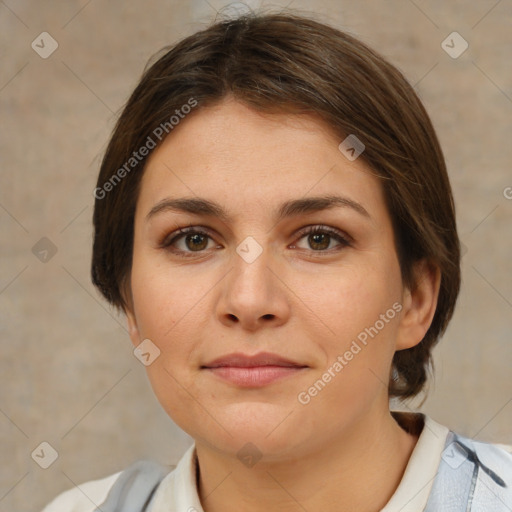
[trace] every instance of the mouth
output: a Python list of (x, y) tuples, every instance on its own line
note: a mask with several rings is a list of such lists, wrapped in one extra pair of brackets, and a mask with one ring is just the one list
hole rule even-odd
[(242, 387), (262, 387), (281, 379), (299, 374), (309, 366), (301, 364), (271, 353), (261, 353), (256, 355), (234, 354), (224, 356), (202, 366), (200, 368), (223, 380)]

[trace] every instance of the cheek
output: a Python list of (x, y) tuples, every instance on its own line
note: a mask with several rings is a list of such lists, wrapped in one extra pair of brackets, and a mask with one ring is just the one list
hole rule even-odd
[(149, 381), (157, 399), (173, 421), (185, 431), (190, 432), (190, 426), (203, 421), (200, 410), (193, 401), (191, 393), (186, 390), (193, 386), (195, 375), (190, 370), (188, 363), (197, 344), (191, 325), (197, 326), (201, 320), (200, 309), (200, 300), (206, 291), (203, 287), (191, 286), (191, 279), (185, 279), (180, 271), (172, 272), (165, 271), (157, 266), (134, 259), (131, 284), (140, 339), (148, 338), (159, 348), (160, 354), (146, 369)]
[(173, 339), (180, 330), (180, 324), (186, 324), (190, 317), (194, 315), (194, 309), (200, 306), (201, 297), (205, 294), (206, 286), (198, 286), (197, 277), (193, 276), (187, 268), (170, 270), (163, 265), (152, 262), (150, 257), (142, 256), (134, 259), (131, 277), (131, 284), (138, 325), (141, 336), (154, 337), (156, 342), (165, 344), (168, 338)]
[[(342, 403), (355, 405), (364, 396), (374, 395), (382, 388), (387, 388), (389, 368), (393, 357), (401, 307), (401, 281), (398, 265), (392, 260), (385, 262), (384, 257), (381, 266), (352, 267), (340, 272), (328, 285), (320, 285), (321, 280), (302, 280), (302, 289), (306, 290), (301, 297), (321, 321), (319, 325), (323, 334), (316, 338), (316, 342), (324, 354), (324, 364), (320, 367), (312, 380), (312, 385), (316, 380), (329, 381), (318, 403), (329, 402), (333, 407)], [(314, 340), (313, 333), (310, 329), (309, 334)]]
[[(181, 397), (182, 391), (191, 385), (195, 376), (190, 371), (191, 356), (197, 348), (197, 332), (206, 332), (203, 324), (209, 316), (201, 314), (201, 299), (205, 293), (205, 287), (192, 285), (192, 280), (186, 277), (186, 273), (179, 270), (171, 272), (162, 268), (134, 258), (131, 282), (134, 305), (140, 339), (149, 339), (160, 349), (160, 355), (146, 370), (155, 394), (167, 411), (173, 403), (178, 403), (189, 398), (186, 393)], [(170, 396), (174, 399), (169, 401)]]
[[(306, 276), (302, 275), (299, 280), (293, 286), (296, 290), (300, 290), (299, 295), (302, 302), (311, 313), (311, 319), (316, 317), (326, 338), (332, 341), (335, 348), (342, 349), (343, 343), (354, 339), (367, 328), (374, 325), (401, 297), (401, 281), (398, 266), (392, 261), (378, 265), (347, 265), (337, 272), (326, 275), (318, 274)], [(396, 316), (393, 309), (386, 318), (386, 329), (379, 330), (393, 331), (397, 322), (389, 322), (390, 318)], [(378, 327), (382, 326), (380, 321)]]

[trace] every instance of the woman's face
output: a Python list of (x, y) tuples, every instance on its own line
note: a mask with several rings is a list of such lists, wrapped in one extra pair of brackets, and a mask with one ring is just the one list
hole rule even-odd
[[(131, 286), (132, 302), (128, 316), (134, 346), (149, 338), (156, 348), (146, 342), (147, 371), (156, 396), (171, 418), (198, 442), (234, 455), (249, 441), (268, 457), (296, 456), (357, 427), (357, 423), (381, 416), (388, 409), (387, 386), (394, 351), (419, 343), (405, 326), (411, 296), (402, 284), (389, 215), (378, 179), (369, 173), (361, 159), (350, 161), (338, 148), (341, 140), (316, 118), (287, 115), (262, 115), (232, 100), (191, 113), (153, 153), (145, 170), (136, 210)], [(196, 201), (196, 212), (191, 211), (170, 202), (185, 198)], [(213, 213), (199, 201), (214, 205)], [(191, 231), (180, 235), (179, 228)]]

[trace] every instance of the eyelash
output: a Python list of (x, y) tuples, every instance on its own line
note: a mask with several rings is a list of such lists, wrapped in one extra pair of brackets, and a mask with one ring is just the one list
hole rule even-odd
[[(320, 233), (329, 235), (336, 240), (340, 244), (341, 248), (335, 249), (316, 250), (310, 249), (311, 252), (320, 255), (325, 253), (330, 254), (352, 244), (352, 238), (341, 231), (328, 226), (318, 225), (313, 225), (301, 229), (297, 234), (298, 241), (308, 235)], [(185, 236), (191, 234), (199, 234), (213, 239), (209, 233), (204, 228), (188, 226), (190, 227), (180, 228), (175, 232), (165, 237), (159, 245), (160, 248), (165, 249), (179, 256), (186, 257), (192, 257), (206, 252), (205, 250), (197, 251), (185, 251), (173, 249), (172, 245)], [(293, 247), (296, 247), (294, 242)], [(309, 250), (307, 249), (299, 249), (302, 250)]]

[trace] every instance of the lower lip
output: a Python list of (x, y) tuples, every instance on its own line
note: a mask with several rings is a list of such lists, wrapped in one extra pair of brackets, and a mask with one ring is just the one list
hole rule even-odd
[(283, 378), (298, 374), (298, 373), (305, 368), (299, 367), (265, 366), (259, 367), (227, 367), (205, 368), (222, 379), (243, 387), (259, 387), (267, 385)]

